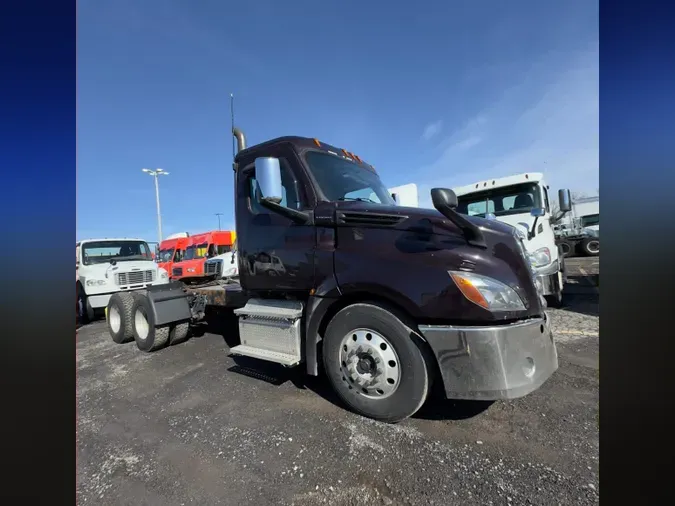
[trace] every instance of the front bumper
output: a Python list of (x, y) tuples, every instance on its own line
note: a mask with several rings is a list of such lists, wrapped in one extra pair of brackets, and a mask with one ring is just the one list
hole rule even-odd
[(508, 325), (483, 327), (427, 326), (418, 327), (429, 344), (439, 365), (446, 395), (450, 399), (487, 400), (511, 399), (524, 396), (539, 388), (558, 368), (558, 357), (548, 318), (544, 317)]
[(555, 295), (558, 290), (558, 286), (562, 286), (564, 282), (564, 275), (561, 271), (558, 260), (556, 260), (549, 266), (536, 271), (537, 281), (540, 286), (543, 295)]

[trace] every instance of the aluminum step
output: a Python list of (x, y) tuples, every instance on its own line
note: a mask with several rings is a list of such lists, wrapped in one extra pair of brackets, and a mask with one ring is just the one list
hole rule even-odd
[(295, 355), (268, 350), (253, 347), (245, 345), (239, 345), (230, 349), (230, 352), (235, 355), (239, 355), (259, 359), (277, 363), (288, 367), (292, 367), (298, 365), (300, 361), (297, 355)]

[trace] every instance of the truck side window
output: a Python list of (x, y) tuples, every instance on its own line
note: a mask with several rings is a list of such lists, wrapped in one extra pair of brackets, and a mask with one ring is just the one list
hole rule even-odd
[[(299, 210), (303, 208), (297, 190), (295, 179), (285, 160), (282, 158), (281, 163), (282, 201), (279, 203), (283, 206)], [(251, 209), (254, 214), (265, 214), (270, 212), (259, 204), (257, 197), (259, 194), (259, 188), (257, 180), (255, 178), (255, 173), (253, 170), (249, 179), (249, 194), (251, 205)]]
[(544, 197), (545, 207), (547, 213), (550, 212), (549, 200), (548, 196), (548, 192), (545, 186), (543, 186)]

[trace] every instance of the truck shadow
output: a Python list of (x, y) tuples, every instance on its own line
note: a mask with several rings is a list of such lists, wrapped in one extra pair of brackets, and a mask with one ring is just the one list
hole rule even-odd
[[(227, 371), (250, 377), (277, 387), (290, 381), (297, 389), (310, 391), (337, 407), (344, 410), (350, 410), (334, 391), (322, 370), (317, 377), (306, 374), (304, 367), (287, 368), (277, 364), (248, 357), (231, 356), (235, 364)], [(412, 418), (428, 420), (462, 420), (474, 417), (486, 411), (493, 403), (484, 401), (455, 401), (446, 399), (443, 394), (438, 388), (434, 388), (430, 394), (427, 401)], [(194, 327), (192, 333), (194, 337), (199, 337), (207, 333), (221, 336), (228, 351), (239, 344), (238, 329), (238, 323), (234, 313), (226, 313), (208, 315), (204, 324)]]
[(592, 279), (600, 277), (568, 276), (568, 282), (565, 287), (564, 306), (559, 310), (598, 317), (600, 313), (599, 306), (599, 279)]

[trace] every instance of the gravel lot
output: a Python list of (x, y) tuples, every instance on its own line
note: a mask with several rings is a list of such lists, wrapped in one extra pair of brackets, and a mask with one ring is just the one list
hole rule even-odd
[(77, 444), (77, 504), (138, 504), (167, 505), (255, 504), (340, 505), (373, 504), (410, 505), (529, 504), (597, 504), (599, 500), (598, 465), (598, 326), (598, 259), (568, 259), (569, 290), (566, 309), (550, 311), (560, 356), (560, 369), (539, 391), (519, 400), (489, 404), (438, 402), (424, 407), (414, 418), (393, 426), (364, 419), (341, 408), (324, 381), (275, 367), (229, 358), (227, 342), (232, 330), (214, 327), (180, 345), (149, 354), (140, 353), (134, 344), (115, 345), (107, 334), (104, 322), (96, 322), (77, 330), (78, 405)]

